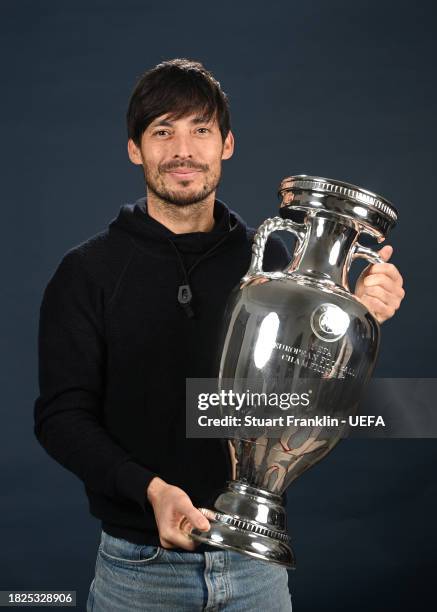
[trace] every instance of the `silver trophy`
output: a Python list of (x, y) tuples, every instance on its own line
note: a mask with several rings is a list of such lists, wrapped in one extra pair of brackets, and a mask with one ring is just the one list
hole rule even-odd
[[(358, 243), (363, 232), (381, 243), (396, 222), (398, 212), (387, 200), (366, 190), (344, 182), (306, 175), (285, 178), (280, 185), (280, 217), (269, 218), (259, 227), (255, 236), (250, 267), (240, 286), (232, 292), (226, 309), (218, 386), (223, 387), (231, 380), (235, 391), (240, 390), (241, 381), (250, 381), (251, 389), (258, 391), (299, 391), (310, 380), (315, 392), (311, 409), (345, 417), (356, 411), (359, 397), (373, 370), (378, 353), (380, 329), (378, 322), (351, 292), (348, 283), (348, 272), (354, 259), (363, 258), (373, 263), (382, 261), (375, 251)], [(341, 427), (309, 426), (290, 426), (273, 437), (264, 433), (255, 437), (241, 434), (228, 441), (232, 465), (232, 479), (217, 498), (212, 509), (200, 508), (212, 525), (207, 533), (193, 528), (188, 532), (195, 541), (235, 551), (291, 568), (295, 568), (295, 559), (287, 532), (283, 493), (290, 483), (325, 456), (338, 442), (344, 433)], [(286, 230), (296, 237), (293, 259), (283, 271), (263, 272), (263, 253), (269, 235), (276, 230)]]

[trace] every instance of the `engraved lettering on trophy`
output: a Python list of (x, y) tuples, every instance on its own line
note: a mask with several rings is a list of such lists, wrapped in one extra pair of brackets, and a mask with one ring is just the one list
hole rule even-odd
[(346, 365), (342, 366), (333, 359), (330, 351), (325, 347), (319, 347), (315, 350), (313, 349), (305, 350), (300, 347), (292, 346), (282, 343), (276, 342), (273, 348), (280, 352), (281, 356), (281, 360), (285, 360), (292, 365), (297, 365), (323, 375), (328, 375), (340, 378), (349, 377), (355, 377), (355, 373), (353, 369)]

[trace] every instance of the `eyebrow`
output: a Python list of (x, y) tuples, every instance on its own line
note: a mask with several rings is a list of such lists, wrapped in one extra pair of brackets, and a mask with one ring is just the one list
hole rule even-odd
[[(159, 119), (152, 122), (151, 127), (163, 126), (170, 127), (175, 123), (167, 119)], [(195, 117), (191, 119), (190, 123), (196, 125), (201, 123), (205, 123), (209, 122), (208, 118), (205, 116), (195, 116)]]

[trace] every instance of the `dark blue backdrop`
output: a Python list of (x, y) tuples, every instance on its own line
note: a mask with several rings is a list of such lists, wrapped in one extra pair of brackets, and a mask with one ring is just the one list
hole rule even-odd
[[(433, 178), (436, 139), (435, 18), (432, 2), (368, 1), (346, 2), (338, 1), (164, 2), (161, 9), (147, 1), (1, 1), (2, 114), (2, 280), (2, 328), (1, 513), (0, 589), (76, 589), (83, 611), (94, 566), (100, 525), (89, 515), (82, 484), (47, 456), (33, 437), (32, 409), (37, 392), (36, 336), (39, 304), (45, 284), (65, 251), (106, 226), (122, 204), (143, 195), (142, 174), (127, 161), (124, 118), (128, 97), (139, 74), (159, 61), (179, 56), (199, 59), (215, 74), (230, 98), (236, 145), (235, 157), (225, 164), (219, 196), (253, 225), (276, 213), (276, 186), (286, 174), (307, 173), (347, 180), (381, 193), (398, 206), (401, 220), (390, 241), (396, 250), (393, 259), (405, 277), (407, 296), (396, 318), (384, 325), (378, 375), (435, 377), (435, 253), (434, 213), (437, 203)], [(380, 611), (419, 610), (434, 588), (437, 543), (435, 525), (437, 495), (434, 464), (437, 458), (437, 443), (433, 440), (348, 440), (289, 489), (289, 522), (299, 567), (290, 577), (295, 611)]]

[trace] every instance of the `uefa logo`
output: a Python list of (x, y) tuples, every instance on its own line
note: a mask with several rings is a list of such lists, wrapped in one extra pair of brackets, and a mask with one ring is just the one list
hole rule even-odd
[(311, 327), (315, 335), (320, 339), (327, 342), (333, 342), (338, 340), (343, 337), (349, 327), (350, 321), (349, 315), (337, 305), (330, 303), (325, 303), (318, 306), (313, 312), (311, 316)]

